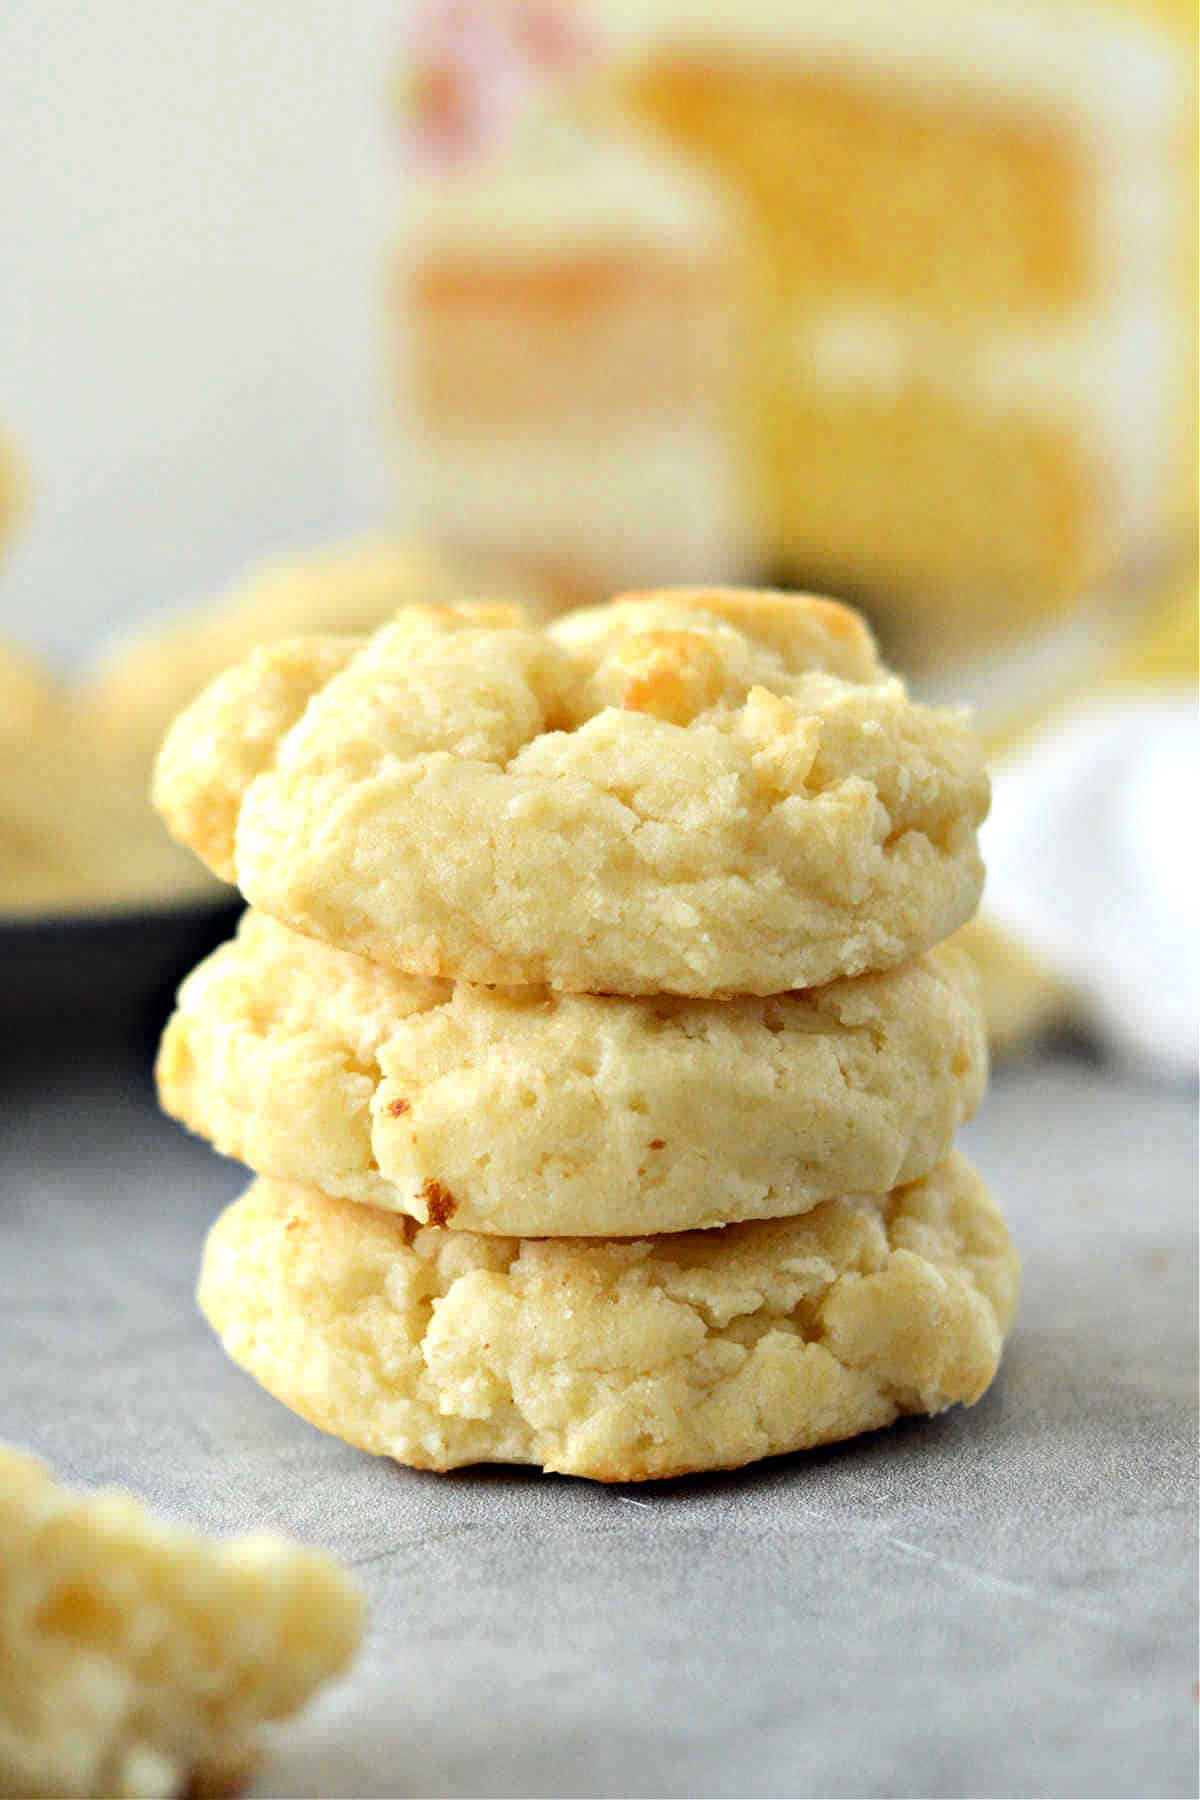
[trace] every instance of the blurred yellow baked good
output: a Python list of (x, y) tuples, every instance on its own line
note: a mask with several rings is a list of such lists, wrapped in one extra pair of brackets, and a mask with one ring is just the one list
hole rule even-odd
[(111, 644), (84, 686), (83, 697), (110, 740), (141, 762), (147, 788), (152, 759), (172, 719), (221, 671), (239, 661), (259, 644), (310, 633), (367, 633), (383, 623), (401, 607), (412, 602), (441, 603), (484, 591), (483, 576), (421, 544), (377, 538), (270, 559), (248, 571), (227, 593)]
[(1190, 58), (1153, 26), (1100, 7), (1050, 2), (1016, 7), (983, 0), (846, 0), (611, 0), (597, 9), (613, 34), (629, 104), (743, 203), (741, 254), (748, 362), (742, 405), (742, 460), (760, 542), (790, 578), (870, 599), (912, 663), (1017, 633), (1103, 583), (1137, 579), (1154, 560), (1185, 554), (1196, 497), (1179, 473), (1191, 462), (1191, 255)]
[(208, 885), (203, 870), (163, 834), (148, 804), (144, 771), (131, 774), (126, 758), (97, 725), (73, 687), (59, 682), (30, 656), (0, 643), (0, 913), (43, 914), (146, 903), (185, 896)]
[(0, 429), (0, 557), (4, 553), (16, 525), (24, 509), (26, 496), (26, 477), (24, 468), (14, 446)]
[(407, 435), (405, 498), (418, 517), (551, 570), (569, 599), (670, 580), (771, 580), (835, 593), (866, 604), (902, 666), (916, 670), (963, 662), (1050, 630), (1096, 599), (1135, 594), (1195, 556), (1195, 11), (1182, 0), (1023, 0), (582, 0), (562, 3), (561, 23), (583, 19), (602, 55), (590, 84), (573, 64), (550, 102), (543, 86), (499, 147), (470, 120), (508, 102), (468, 16), (434, 86), (464, 128), (451, 172), (423, 173), (403, 260), (400, 401)]
[(152, 905), (203, 894), (216, 886), (202, 864), (169, 838), (149, 801), (153, 758), (172, 719), (212, 677), (260, 643), (316, 630), (369, 631), (411, 601), (441, 601), (470, 592), (484, 577), (423, 547), (381, 539), (266, 563), (223, 599), (192, 611), (161, 628), (112, 646), (97, 669), (76, 683), (59, 682), (26, 654), (0, 645), (0, 912), (54, 913), (115, 906)]
[(238, 1792), (252, 1773), (260, 1727), (295, 1714), (321, 1684), (343, 1671), (355, 1652), (362, 1626), (362, 1603), (356, 1591), (329, 1558), (265, 1534), (222, 1543), (206, 1541), (158, 1521), (126, 1493), (69, 1493), (34, 1459), (0, 1445), (0, 1795), (29, 1799), (176, 1800), (182, 1795), (215, 1796)]
[(1200, 667), (1200, 639), (1196, 575), (1192, 573), (1188, 578), (1175, 583), (1144, 609), (1142, 616), (1113, 653), (1101, 673), (1106, 683), (1144, 687), (1196, 683)]
[(0, 641), (0, 910), (13, 909), (62, 882), (66, 874), (66, 847), (57, 843), (53, 820), (63, 797), (55, 773), (54, 743), (61, 734), (66, 715), (66, 700), (50, 672), (28, 655)]

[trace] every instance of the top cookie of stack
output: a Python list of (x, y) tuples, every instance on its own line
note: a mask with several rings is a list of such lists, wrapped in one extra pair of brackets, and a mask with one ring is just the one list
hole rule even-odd
[(976, 837), (989, 789), (978, 744), (959, 713), (917, 705), (883, 666), (858, 615), (828, 600), (732, 590), (678, 590), (629, 597), (537, 628), (513, 607), (410, 607), (370, 639), (305, 638), (262, 649), (223, 676), (175, 724), (160, 755), (155, 797), (173, 831), (260, 910), (301, 933), (409, 974), (622, 995), (768, 995), (896, 966), (942, 940), (975, 910), (983, 879)]

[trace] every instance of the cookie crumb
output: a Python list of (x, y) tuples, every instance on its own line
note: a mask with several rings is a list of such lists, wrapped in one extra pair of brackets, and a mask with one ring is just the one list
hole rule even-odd
[(3, 1677), (0, 1681), (0, 1790), (13, 1795), (195, 1796), (195, 1800), (230, 1800), (247, 1788), (256, 1768), (258, 1731), (294, 1715), (322, 1684), (347, 1668), (361, 1636), (364, 1602), (346, 1575), (326, 1557), (274, 1536), (219, 1543), (166, 1524), (125, 1492), (81, 1493), (61, 1487), (38, 1461), (0, 1443), (0, 1537), (4, 1545)]

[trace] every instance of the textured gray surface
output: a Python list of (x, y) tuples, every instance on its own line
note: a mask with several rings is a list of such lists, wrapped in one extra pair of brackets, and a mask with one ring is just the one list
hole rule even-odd
[(966, 1141), (1010, 1209), (1028, 1266), (1023, 1309), (1000, 1382), (977, 1409), (730, 1476), (609, 1491), (523, 1472), (414, 1475), (346, 1449), (293, 1418), (226, 1362), (192, 1307), (191, 1291), (204, 1225), (244, 1179), (155, 1115), (142, 1072), (63, 1063), (0, 1073), (0, 1433), (37, 1449), (74, 1481), (127, 1483), (166, 1511), (212, 1529), (282, 1526), (354, 1563), (372, 1602), (372, 1632), (355, 1674), (282, 1735), (256, 1791), (264, 1796), (535, 1795), (1173, 1796), (1195, 1794), (1195, 1097), (1123, 1084), (1089, 1066), (1063, 1060), (1001, 1077)]

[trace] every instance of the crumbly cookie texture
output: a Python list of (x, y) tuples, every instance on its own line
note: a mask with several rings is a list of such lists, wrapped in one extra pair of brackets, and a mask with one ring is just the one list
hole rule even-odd
[(250, 1774), (258, 1728), (297, 1712), (318, 1686), (348, 1665), (362, 1631), (362, 1605), (357, 1591), (329, 1558), (267, 1536), (216, 1543), (162, 1524), (127, 1494), (67, 1492), (36, 1460), (0, 1445), (0, 1795), (12, 1797), (165, 1797), (232, 1794)]
[(989, 797), (981, 750), (960, 714), (918, 706), (882, 665), (857, 615), (827, 600), (732, 590), (681, 590), (631, 598), (536, 628), (511, 608), (412, 608), (369, 640), (299, 642), (261, 653), (220, 680), (174, 725), (159, 760), (155, 795), (172, 829), (255, 905), (300, 931), (414, 974), (575, 991), (706, 996), (775, 993), (896, 965), (946, 936), (975, 909), (983, 876), (975, 836)]
[(250, 910), (237, 935), (185, 981), (157, 1061), (159, 1089), (166, 1110), (256, 1171), (456, 1228), (513, 1235), (632, 1236), (795, 1214), (845, 1192), (882, 1194), (925, 1173), (946, 1154), (956, 1127), (979, 1103), (986, 1075), (986, 1052), (971, 973), (963, 957), (942, 948), (893, 971), (777, 997), (717, 1001), (566, 995), (543, 989), (498, 990), (408, 977), (316, 942)]
[(198, 1298), (229, 1353), (274, 1395), (310, 1421), (369, 1451), (433, 1470), (484, 1461), (527, 1463), (605, 1481), (638, 1480), (743, 1464), (772, 1454), (827, 1443), (886, 1425), (905, 1413), (931, 1413), (979, 1399), (993, 1378), (1018, 1291), (1018, 1263), (1002, 1216), (969, 1166), (954, 1154), (931, 1175), (881, 1201), (836, 1199), (799, 1218), (633, 1242), (507, 1239), (431, 1229), (296, 1185), (260, 1180), (214, 1226), (208, 1242)]

